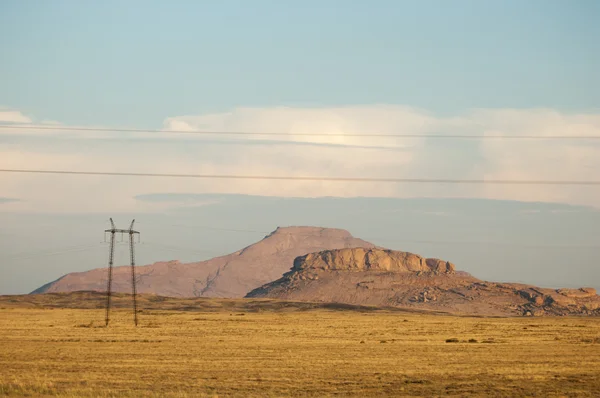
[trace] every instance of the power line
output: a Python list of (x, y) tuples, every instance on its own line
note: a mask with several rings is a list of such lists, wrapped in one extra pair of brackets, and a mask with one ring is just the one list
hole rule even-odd
[(279, 176), (257, 175), (226, 175), (204, 174), (147, 173), (123, 172), (107, 172), (85, 171), (59, 170), (15, 169), (0, 169), (1, 173), (49, 174), (62, 175), (83, 175), (106, 176), (149, 177), (180, 178), (211, 179), (232, 179), (251, 180), (306, 181), (329, 182), (363, 182), (396, 183), (423, 183), (446, 184), (458, 184), (479, 185), (483, 184), (504, 185), (572, 185), (570, 186), (584, 185), (593, 186), (600, 185), (600, 180), (513, 180), (459, 179), (452, 179), (398, 178), (353, 177), (329, 177), (307, 176)]
[[(92, 246), (98, 246), (102, 244), (100, 243), (91, 245), (89, 244), (84, 244), (62, 247), (58, 247), (42, 249), (30, 250), (23, 252), (14, 254), (10, 257), (18, 257), (26, 255), (43, 255), (52, 252), (69, 251), (69, 250), (85, 248)], [(19, 236), (17, 235), (11, 235), (14, 236)]]
[[(210, 230), (214, 231), (231, 232), (252, 233), (265, 234), (269, 234), (274, 231), (251, 230), (247, 229), (236, 229), (216, 227), (200, 225), (196, 225), (174, 224), (170, 224), (156, 223), (158, 224), (168, 226), (176, 227), (195, 228)], [(315, 234), (295, 234), (293, 235), (311, 236), (315, 236)], [(150, 223), (153, 224), (155, 223)]]
[(144, 241), (140, 243), (143, 245), (147, 245), (154, 248), (161, 250), (176, 252), (180, 252), (184, 251), (193, 254), (204, 255), (208, 253), (219, 253), (215, 251), (208, 249), (195, 249), (187, 248), (179, 246), (175, 246), (164, 244), (153, 242)]
[(358, 137), (381, 138), (419, 138), (442, 139), (516, 139), (539, 140), (596, 140), (600, 139), (600, 135), (584, 135), (580, 136), (558, 135), (548, 135), (544, 136), (528, 135), (503, 135), (499, 134), (487, 135), (451, 134), (424, 134), (362, 133), (300, 133), (278, 132), (254, 132), (232, 131), (207, 131), (193, 130), (189, 131), (177, 130), (142, 129), (122, 128), (66, 127), (54, 126), (33, 126), (11, 125), (0, 125), (0, 128), (9, 129), (32, 130), (67, 131), (90, 132), (113, 132), (136, 133), (179, 134), (202, 135), (256, 136), (300, 137)]
[(12, 261), (16, 260), (29, 259), (37, 257), (43, 257), (59, 255), (70, 253), (86, 251), (103, 247), (99, 245), (91, 245), (89, 246), (81, 247), (72, 249), (41, 253), (34, 253), (26, 255), (9, 257), (1, 259), (4, 261)]
[[(474, 241), (450, 241), (428, 240), (416, 240), (394, 239), (373, 237), (369, 240), (391, 243), (398, 245), (415, 244), (438, 245), (479, 245), (502, 246), (544, 249), (600, 249), (599, 245), (575, 244), (549, 244), (518, 242)], [(24, 252), (2, 258), (1, 261), (10, 261), (66, 254), (91, 250), (106, 247), (107, 243), (98, 243), (100, 244), (74, 246), (62, 248), (47, 249)], [(216, 255), (226, 255), (214, 250), (199, 248), (195, 249), (144, 241), (141, 245), (146, 245), (156, 249), (179, 253), (186, 252), (190, 254), (205, 255), (209, 253)], [(177, 227), (195, 228), (227, 232), (270, 234), (274, 231), (244, 229), (236, 229), (222, 228), (200, 225), (168, 224), (159, 224)], [(320, 236), (316, 233), (285, 232), (282, 234), (307, 237), (315, 237)], [(129, 244), (119, 244), (115, 240), (115, 246), (124, 247)]]
[[(595, 249), (600, 249), (600, 245), (570, 244), (548, 244), (534, 243), (512, 242), (480, 241), (450, 241), (428, 240), (409, 240), (374, 237), (369, 240), (377, 241), (400, 244), (420, 244), (443, 245), (489, 245), (512, 246), (530, 248), (553, 248), (562, 249), (566, 248)], [(269, 232), (262, 230), (221, 228), (201, 225), (169, 224), (158, 223), (161, 225), (202, 229), (215, 231), (247, 233), (270, 234), (274, 231)], [(319, 233), (284, 232), (279, 232), (279, 234), (308, 237), (319, 237)]]

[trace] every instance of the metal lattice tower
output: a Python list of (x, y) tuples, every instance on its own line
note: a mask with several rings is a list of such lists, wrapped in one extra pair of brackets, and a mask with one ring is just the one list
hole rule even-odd
[(117, 233), (129, 235), (130, 259), (131, 271), (132, 293), (133, 302), (134, 322), (136, 327), (138, 324), (137, 313), (136, 290), (135, 261), (135, 252), (134, 248), (135, 240), (134, 236), (137, 235), (139, 239), (140, 232), (133, 230), (135, 220), (132, 221), (129, 229), (117, 229), (111, 217), (110, 219), (111, 229), (105, 230), (105, 234), (110, 232), (109, 265), (108, 270), (107, 293), (106, 310), (105, 325), (108, 326), (110, 318), (109, 318), (111, 302), (112, 286), (112, 279), (114, 259), (115, 240), (115, 236)]

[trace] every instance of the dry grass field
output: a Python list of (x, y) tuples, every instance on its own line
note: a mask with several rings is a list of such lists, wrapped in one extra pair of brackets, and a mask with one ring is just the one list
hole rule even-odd
[(0, 303), (0, 395), (23, 396), (107, 397), (111, 396), (154, 397), (241, 396), (541, 396), (600, 396), (600, 318), (475, 318), (393, 311), (279, 304), (271, 300), (202, 300), (203, 306), (164, 310), (155, 308), (144, 298), (139, 328), (133, 328), (131, 311), (121, 308), (114, 311), (111, 326), (103, 328), (103, 309), (55, 308), (35, 302), (36, 298), (24, 300), (3, 298)]

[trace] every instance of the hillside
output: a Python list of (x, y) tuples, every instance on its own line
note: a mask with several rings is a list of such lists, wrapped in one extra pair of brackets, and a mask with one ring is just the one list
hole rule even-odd
[(343, 303), (355, 305), (367, 305), (422, 309), (476, 315), (600, 315), (600, 298), (592, 288), (570, 289), (547, 289), (523, 284), (486, 282), (456, 270), (452, 263), (436, 259), (426, 259), (415, 254), (388, 250), (355, 248), (351, 249), (329, 250), (298, 257), (294, 262), (292, 269), (281, 278), (254, 290), (248, 294), (248, 298), (273, 298), (287, 300), (300, 300)]
[[(220, 298), (194, 297), (169, 297), (150, 294), (138, 294), (137, 301), (140, 318), (158, 311), (170, 311), (216, 313), (246, 312), (251, 313), (288, 313), (326, 310), (331, 311), (374, 313), (393, 313), (435, 315), (449, 315), (445, 313), (414, 309), (352, 305), (340, 303), (335, 303), (300, 301), (289, 301), (272, 299)], [(0, 295), (0, 309), (71, 309), (100, 310), (104, 311), (106, 304), (106, 296), (105, 292), (83, 291), (78, 292), (14, 295)], [(111, 308), (119, 315), (119, 309), (130, 315), (132, 307), (132, 299), (130, 294), (124, 293), (116, 293), (112, 295)]]
[[(312, 227), (287, 227), (277, 229), (260, 241), (232, 254), (200, 262), (184, 263), (177, 261), (162, 262), (136, 267), (138, 279), (138, 292), (175, 297), (222, 297), (237, 298), (242, 297), (251, 290), (273, 280), (280, 278), (284, 272), (288, 271), (295, 258), (309, 253), (332, 249), (359, 247), (375, 247), (371, 243), (355, 238), (346, 230)], [(43, 293), (82, 291), (104, 291), (106, 287), (107, 269), (101, 268), (84, 272), (70, 273), (33, 291), (32, 294)], [(126, 293), (131, 292), (130, 269), (127, 265), (113, 268), (113, 291)]]

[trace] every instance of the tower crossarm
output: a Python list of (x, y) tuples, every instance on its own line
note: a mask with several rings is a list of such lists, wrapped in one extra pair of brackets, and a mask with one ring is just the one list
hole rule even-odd
[(104, 231), (104, 232), (111, 233), (124, 233), (128, 234), (131, 233), (136, 234), (140, 234), (140, 232), (138, 231), (126, 229), (109, 229)]

